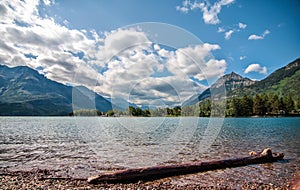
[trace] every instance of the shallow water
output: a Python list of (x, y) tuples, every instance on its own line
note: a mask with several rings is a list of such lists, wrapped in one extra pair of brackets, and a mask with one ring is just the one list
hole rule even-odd
[(286, 155), (284, 161), (268, 164), (255, 165), (231, 169), (214, 171), (205, 173), (209, 178), (199, 182), (199, 174), (189, 175), (173, 182), (178, 184), (185, 183), (215, 183), (214, 178), (235, 181), (259, 181), (263, 183), (283, 183), (289, 180), (299, 168), (300, 164), (300, 118), (198, 118), (194, 117), (180, 118), (130, 118), (76, 117), (0, 117), (0, 168), (12, 170), (28, 170), (40, 168), (55, 170), (57, 175), (80, 177), (85, 177), (106, 170), (167, 164), (228, 158), (247, 156), (249, 151), (260, 151), (268, 146), (277, 152), (282, 152)]

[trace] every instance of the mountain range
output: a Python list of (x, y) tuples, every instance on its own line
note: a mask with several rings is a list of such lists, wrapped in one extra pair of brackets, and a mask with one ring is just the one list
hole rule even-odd
[[(123, 110), (127, 108), (121, 105), (135, 105), (124, 100), (115, 100), (114, 103), (119, 102), (114, 106), (110, 101), (102, 96), (83, 86), (68, 86), (48, 79), (37, 71), (25, 66), (19, 66), (11, 68), (4, 65), (0, 65), (0, 115), (66, 115), (74, 110), (85, 109), (98, 109), (99, 111), (106, 112), (114, 108)], [(194, 105), (200, 101), (213, 95), (213, 98), (223, 99), (235, 96), (241, 96), (246, 93), (248, 95), (253, 95), (257, 93), (267, 93), (272, 92), (282, 96), (289, 94), (295, 97), (300, 95), (300, 57), (294, 61), (270, 74), (268, 77), (260, 81), (254, 81), (250, 79), (233, 72), (225, 75), (220, 78), (209, 88), (204, 91), (200, 94), (197, 94), (182, 104), (184, 105)]]
[(255, 81), (248, 78), (243, 77), (238, 74), (233, 72), (225, 75), (220, 78), (209, 88), (204, 91), (199, 95), (195, 95), (185, 102), (184, 101), (183, 105), (193, 105), (200, 101), (210, 97), (213, 95), (214, 98), (224, 99), (236, 96), (241, 96), (245, 94), (249, 95), (253, 95), (263, 93), (268, 93), (272, 92), (280, 96), (285, 96), (289, 94), (293, 97), (299, 96), (300, 92), (300, 57), (294, 61), (270, 74), (269, 76), (264, 79), (260, 81)]
[(76, 87), (67, 86), (57, 82), (48, 79), (43, 75), (38, 73), (37, 71), (25, 66), (19, 66), (12, 68), (10, 68), (4, 65), (0, 65), (0, 115), (66, 115), (74, 110), (81, 109), (95, 109), (105, 112), (113, 108), (110, 102), (100, 95), (82, 86)]

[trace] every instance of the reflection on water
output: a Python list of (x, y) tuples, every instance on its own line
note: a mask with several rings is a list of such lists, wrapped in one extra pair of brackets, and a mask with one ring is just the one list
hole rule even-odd
[[(84, 177), (105, 170), (173, 163), (239, 157), (246, 156), (250, 150), (259, 151), (267, 147), (279, 152), (284, 152), (286, 161), (269, 164), (255, 165), (245, 167), (208, 172), (205, 174), (213, 177), (219, 177), (234, 180), (244, 180), (250, 178), (254, 180), (259, 180), (263, 183), (287, 180), (299, 169), (300, 161), (300, 118), (226, 118), (219, 134), (209, 147), (203, 147), (203, 139), (206, 140), (205, 132), (208, 128), (209, 118), (128, 118), (68, 117), (0, 117), (0, 169), (6, 168), (12, 170), (29, 170), (37, 168), (42, 168), (56, 170), (58, 175), (67, 175), (79, 177)], [(197, 179), (193, 174), (177, 183), (192, 182)], [(210, 179), (206, 179), (203, 183), (210, 183)]]

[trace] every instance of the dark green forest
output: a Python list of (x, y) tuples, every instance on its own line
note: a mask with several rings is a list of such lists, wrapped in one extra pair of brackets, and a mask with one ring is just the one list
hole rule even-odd
[(201, 117), (208, 117), (212, 115), (215, 116), (238, 117), (261, 116), (300, 116), (300, 96), (293, 99), (291, 95), (283, 96), (279, 96), (273, 93), (263, 93), (261, 94), (255, 94), (254, 96), (250, 96), (245, 94), (241, 97), (235, 97), (225, 100), (212, 103), (211, 99), (207, 99), (203, 100), (198, 104), (199, 108), (194, 106), (190, 106), (190, 108), (185, 108), (185, 110), (190, 110), (186, 115), (191, 115), (192, 112), (195, 117), (197, 113)]
[[(234, 97), (230, 99), (226, 100), (226, 104), (225, 115), (227, 117), (236, 117), (259, 116), (277, 116), (281, 115), (292, 116), (299, 116), (300, 112), (300, 95), (294, 100), (291, 95), (283, 96), (285, 97), (280, 97), (273, 93), (266, 94), (265, 92), (261, 94), (257, 94), (254, 96), (243, 95), (242, 97)], [(220, 105), (216, 104), (217, 105), (212, 105), (210, 98), (199, 102), (199, 116), (204, 117), (210, 116), (212, 111), (216, 111), (217, 112)], [(211, 109), (214, 108), (215, 110)]]

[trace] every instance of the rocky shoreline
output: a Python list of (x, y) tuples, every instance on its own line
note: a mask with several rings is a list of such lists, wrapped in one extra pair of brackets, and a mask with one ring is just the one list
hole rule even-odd
[(183, 178), (186, 178), (186, 176), (182, 176), (162, 179), (148, 182), (142, 182), (123, 184), (124, 183), (113, 184), (103, 183), (95, 185), (88, 183), (86, 179), (82, 178), (66, 178), (53, 176), (53, 172), (48, 170), (34, 170), (30, 171), (16, 171), (12, 172), (6, 171), (0, 171), (0, 189), (6, 190), (23, 189), (92, 189), (109, 189), (113, 190), (122, 189), (139, 189), (143, 190), (156, 189), (185, 189), (189, 190), (196, 189), (250, 189), (283, 190), (292, 189), (292, 183), (288, 182), (285, 184), (277, 185), (270, 183), (265, 184), (259, 181), (239, 182), (235, 181), (231, 181), (222, 177), (214, 179), (214, 183), (203, 183), (209, 174), (204, 173), (198, 174), (193, 174), (194, 181), (191, 183), (174, 183), (174, 181), (179, 181)]

